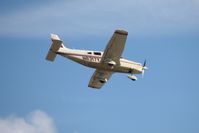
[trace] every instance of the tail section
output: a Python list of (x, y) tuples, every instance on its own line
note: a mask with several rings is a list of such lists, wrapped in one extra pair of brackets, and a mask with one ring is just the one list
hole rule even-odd
[(60, 47), (64, 47), (62, 40), (58, 37), (59, 36), (55, 34), (51, 34), (52, 45), (51, 46), (46, 57), (46, 60), (53, 61), (54, 61), (55, 57), (56, 57), (56, 53), (59, 49)]

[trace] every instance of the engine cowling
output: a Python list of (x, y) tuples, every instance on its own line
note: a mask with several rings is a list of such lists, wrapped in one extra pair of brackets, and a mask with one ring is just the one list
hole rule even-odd
[(134, 81), (138, 80), (137, 79), (137, 77), (133, 75), (128, 75), (128, 78)]

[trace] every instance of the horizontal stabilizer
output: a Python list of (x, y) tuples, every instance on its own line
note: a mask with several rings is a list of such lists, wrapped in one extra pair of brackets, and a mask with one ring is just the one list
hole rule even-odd
[(51, 40), (54, 41), (61, 41), (62, 42), (58, 35), (54, 34), (51, 34)]
[(59, 49), (62, 45), (63, 46), (62, 42), (58, 36), (59, 35), (53, 34), (51, 34), (51, 39), (53, 43), (52, 44), (46, 57), (46, 60), (53, 61), (54, 61), (55, 57), (56, 57), (56, 53)]

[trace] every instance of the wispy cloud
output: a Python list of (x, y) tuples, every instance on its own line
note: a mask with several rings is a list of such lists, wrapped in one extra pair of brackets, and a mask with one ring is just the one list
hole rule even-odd
[(57, 32), (69, 36), (87, 34), (102, 34), (107, 31), (111, 31), (115, 29), (120, 27), (125, 28), (129, 30), (134, 34), (142, 35), (145, 34), (170, 34), (174, 32), (185, 32), (194, 30), (198, 30), (199, 24), (199, 4), (198, 0), (169, 0), (165, 1), (153, 0), (133, 0), (135, 1), (128, 0), (124, 1), (118, 0), (103, 0), (99, 1), (93, 0), (85, 0), (83, 1), (77, 0), (73, 1), (67, 1), (51, 2), (39, 7), (35, 6), (31, 8), (27, 9), (26, 8), (18, 10), (18, 11), (4, 16), (0, 16), (1, 25), (0, 26), (0, 35), (28, 36), (41, 36), (46, 35), (52, 32)]
[(45, 113), (46, 112), (40, 111), (39, 110), (31, 113), (26, 117), (25, 118), (16, 116), (13, 116), (13, 115), (6, 118), (0, 118), (0, 132), (3, 133), (56, 133), (56, 131), (52, 118)]

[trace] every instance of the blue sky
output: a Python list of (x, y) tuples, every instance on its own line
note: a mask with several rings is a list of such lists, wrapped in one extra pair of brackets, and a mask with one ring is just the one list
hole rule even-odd
[[(190, 132), (195, 133), (199, 133), (199, 86), (198, 77), (199, 73), (198, 69), (199, 65), (198, 57), (199, 41), (198, 37), (199, 33), (199, 0), (169, 0), (165, 1), (151, 0), (118, 1), (108, 0), (94, 1), (88, 0), (64, 1), (54, 2), (45, 0), (41, 2), (39, 1), (30, 2), (24, 1), (15, 2), (15, 1), (0, 1), (0, 29), (1, 48), (0, 56), (1, 60), (0, 65), (0, 132), (8, 133), (20, 131), (32, 133), (94, 133), (111, 132), (118, 133), (122, 132), (153, 133), (186, 133)], [(146, 57), (149, 69), (145, 73), (145, 77), (138, 76), (138, 81), (134, 82), (128, 79), (126, 74), (114, 74), (109, 82), (100, 90), (94, 90), (87, 87), (90, 78), (94, 70), (75, 63), (58, 56), (55, 62), (46, 62), (45, 57), (50, 46), (51, 42), (49, 37), (50, 33), (57, 33), (64, 41), (65, 46), (78, 49), (104, 50), (107, 43), (115, 29), (122, 28), (126, 29), (129, 33), (123, 57), (143, 63)]]

